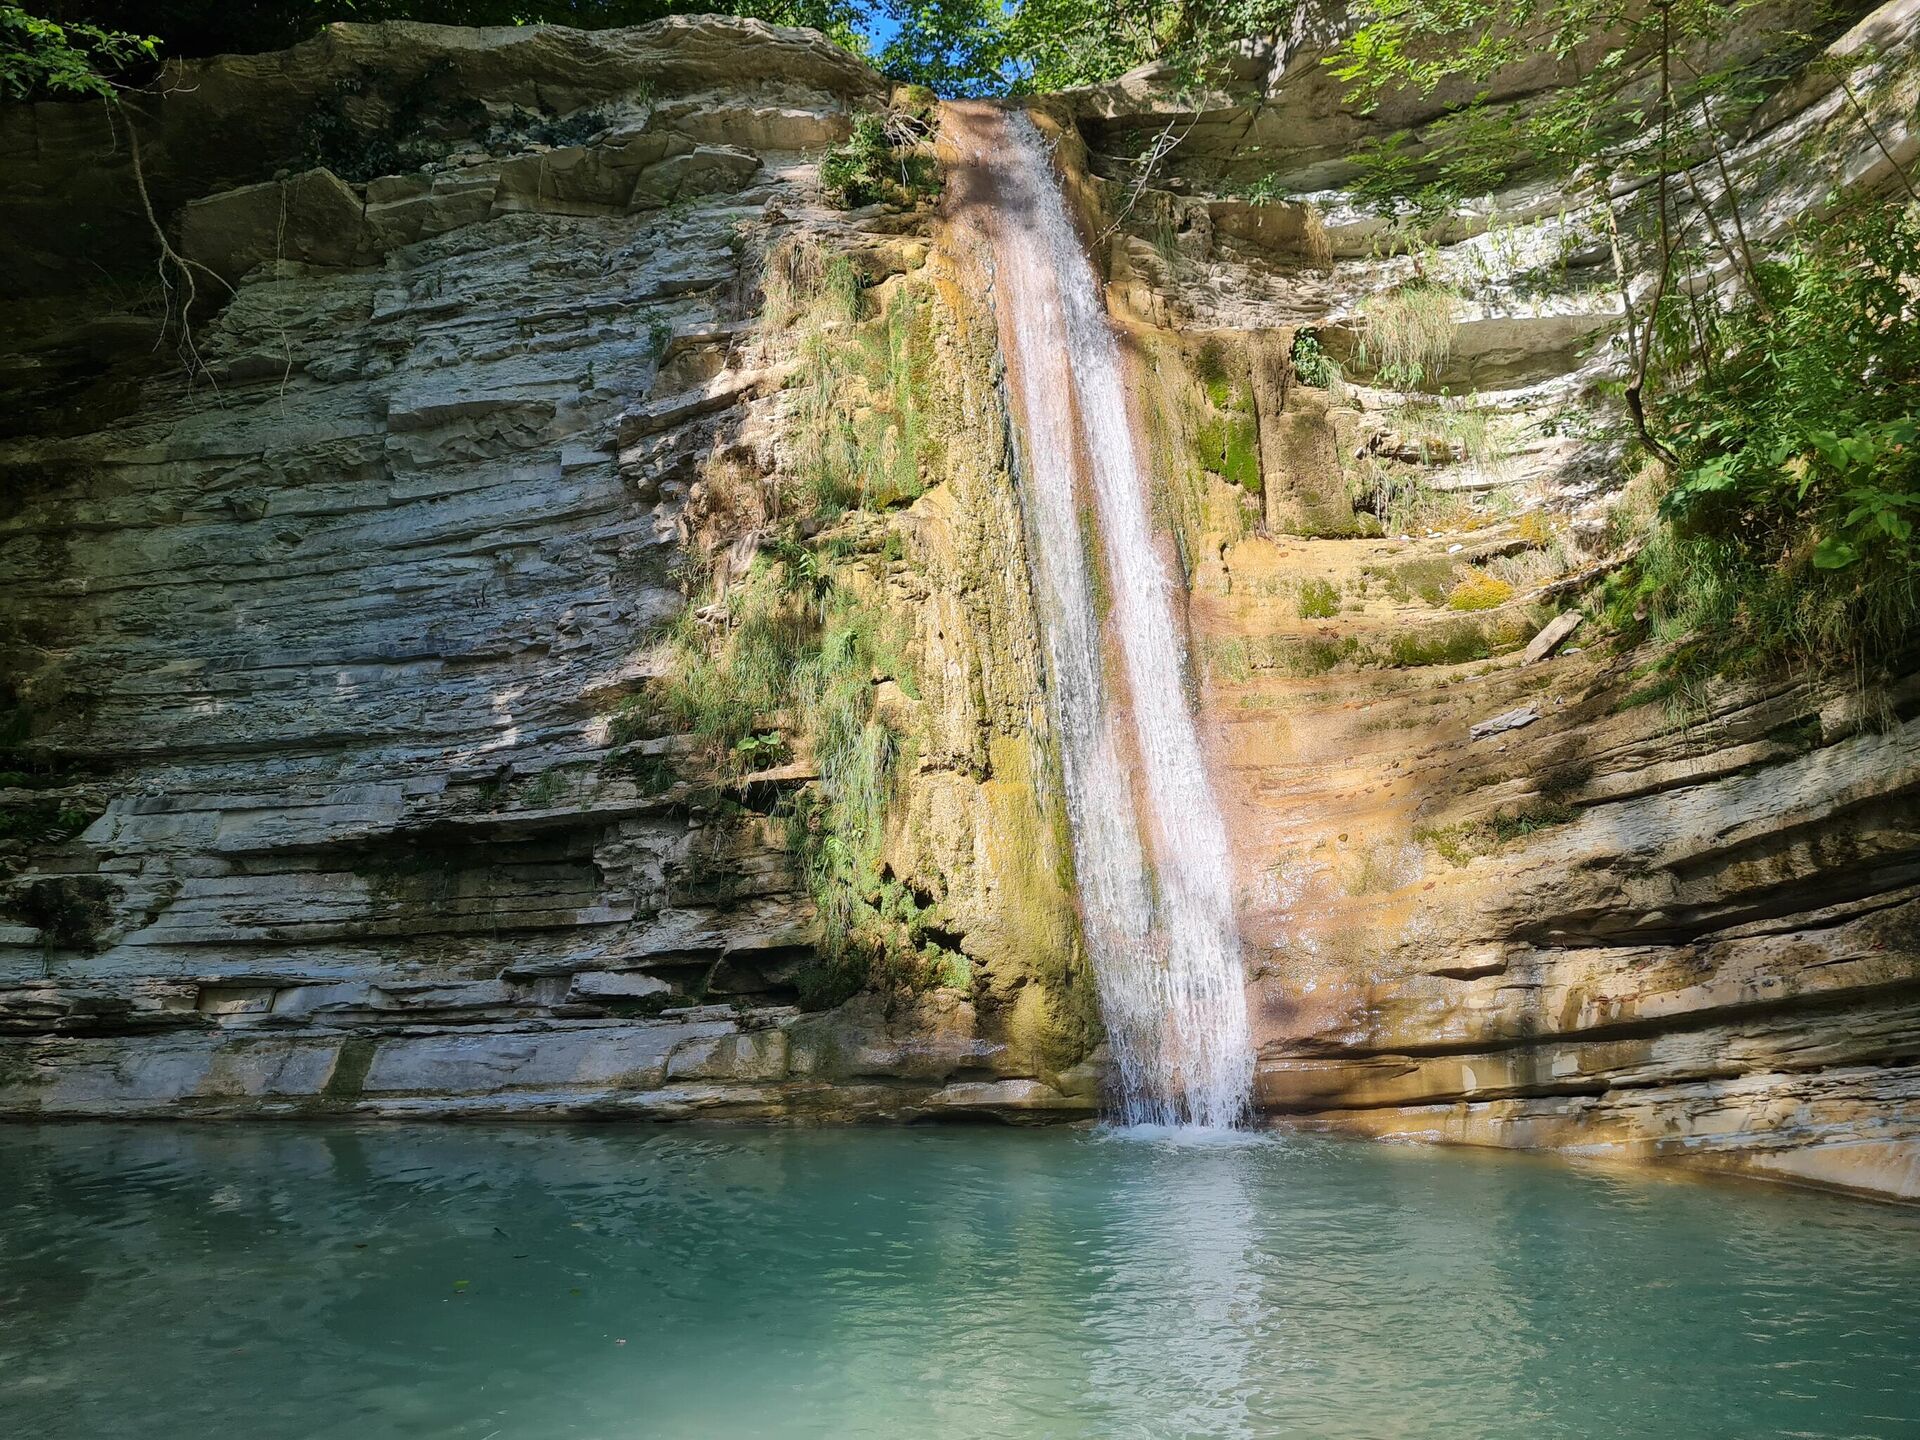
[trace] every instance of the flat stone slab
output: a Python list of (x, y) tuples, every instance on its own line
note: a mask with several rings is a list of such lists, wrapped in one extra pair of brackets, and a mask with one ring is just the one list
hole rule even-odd
[(1471, 726), (1469, 731), (1471, 739), (1477, 740), (1531, 725), (1540, 718), (1539, 711), (1529, 706), (1507, 711)]

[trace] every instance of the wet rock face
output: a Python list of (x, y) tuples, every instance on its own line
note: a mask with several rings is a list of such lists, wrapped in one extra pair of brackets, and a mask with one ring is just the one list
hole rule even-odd
[[(975, 836), (990, 815), (1032, 815), (1035, 789), (994, 769), (1033, 764), (1031, 635), (998, 587), (1025, 583), (1004, 477), (935, 488), (880, 603), (921, 621), (940, 658), (940, 712), (977, 765), (925, 763), (905, 876), (944, 895), (981, 978), (980, 1001), (955, 993), (817, 1018), (795, 1009), (798, 974), (811, 961), (812, 905), (765, 795), (699, 790), (676, 768), (677, 736), (615, 744), (608, 719), (649, 680), (649, 640), (684, 608), (687, 492), (716, 451), (762, 472), (778, 466), (784, 375), (754, 334), (758, 256), (795, 233), (852, 256), (874, 283), (925, 257), (926, 214), (849, 218), (820, 205), (813, 162), (887, 91), (873, 73), (815, 35), (733, 20), (673, 21), (620, 33), (342, 26), (287, 54), (209, 61), (140, 123), (147, 179), (210, 304), (193, 315), (193, 381), (154, 348), (155, 317), (123, 314), (44, 233), (58, 215), (110, 234), (113, 265), (151, 269), (151, 235), (112, 226), (133, 193), (123, 149), (56, 106), (6, 110), (34, 134), (7, 159), (41, 189), (19, 215), (23, 286), (70, 292), (21, 302), (8, 365), (34, 413), (0, 452), (8, 775), (0, 778), (0, 1111), (13, 1114), (369, 1112), (784, 1116), (1088, 1113), (1091, 1090), (1066, 1097), (1024, 1022), (1018, 948), (1061, 899), (998, 901), (1003, 862)], [(301, 115), (350, 120), (330, 167), (301, 164)], [(429, 163), (366, 179), (339, 158), (384, 161), (402, 143)], [(103, 362), (120, 378), (110, 406), (74, 379)]]

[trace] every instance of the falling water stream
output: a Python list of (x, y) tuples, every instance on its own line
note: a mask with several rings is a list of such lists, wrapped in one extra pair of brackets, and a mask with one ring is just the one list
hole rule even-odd
[[(1175, 617), (1172, 582), (1149, 520), (1146, 479), (1129, 415), (1120, 350), (1096, 277), (1072, 224), (1045, 139), (1023, 114), (975, 114), (970, 120), (990, 142), (975, 146), (974, 163), (987, 173), (995, 214), (988, 223), (1001, 336), (1024, 434), (1022, 488), (1034, 554), (1035, 590), (1045, 637), (1084, 928), (1120, 1085), (1120, 1118), (1129, 1123), (1231, 1127), (1249, 1110), (1252, 1058), (1225, 826), (1209, 782), (1183, 687), (1185, 648)], [(1121, 662), (1112, 678), (1103, 663), (1103, 618), (1095, 600), (1104, 581), (1105, 628)], [(1085, 530), (1097, 531), (1103, 566), (1096, 572)]]

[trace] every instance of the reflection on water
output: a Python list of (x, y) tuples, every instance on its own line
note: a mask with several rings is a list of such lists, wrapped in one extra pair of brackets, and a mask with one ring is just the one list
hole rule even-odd
[(0, 1435), (198, 1440), (876, 1436), (899, 1437), (1908, 1436), (1920, 1430), (1920, 1215), (1817, 1196), (1623, 1178), (1519, 1159), (1271, 1136), (1199, 1143), (1169, 1132), (737, 1132), (518, 1129), (107, 1126), (0, 1129)]

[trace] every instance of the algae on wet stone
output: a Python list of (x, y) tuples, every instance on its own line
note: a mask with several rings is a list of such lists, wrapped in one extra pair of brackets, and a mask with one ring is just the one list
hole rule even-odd
[[(992, 446), (952, 444), (954, 425), (982, 422), (950, 393), (967, 379), (941, 358), (952, 348), (939, 291), (913, 274), (864, 290), (849, 259), (804, 236), (770, 251), (765, 263), (763, 343), (800, 361), (787, 388), (781, 472), (712, 471), (696, 498), (691, 575), (703, 586), (658, 644), (655, 679), (610, 722), (611, 739), (627, 747), (618, 762), (646, 789), (665, 789), (676, 770), (724, 781), (791, 757), (805, 760), (817, 778), (785, 783), (771, 803), (785, 825), (787, 851), (813, 905), (815, 959), (797, 975), (798, 999), (809, 1008), (828, 1008), (863, 990), (896, 995), (943, 986), (971, 990), (981, 981), (934, 886), (895, 866), (908, 839), (900, 833), (907, 793), (929, 737), (915, 657), (915, 615), (896, 608), (891, 586), (926, 584), (897, 516), (932, 484)], [(673, 762), (635, 748), (653, 734), (687, 735), (693, 748)], [(759, 528), (761, 554), (743, 565), (730, 553), (749, 526)], [(1085, 1027), (1048, 1017), (1035, 1034)], [(1011, 984), (1005, 1002), (1018, 1009), (1018, 984)], [(1036, 999), (1054, 988), (1043, 978)]]
[(1203, 387), (1207, 407), (1195, 434), (1196, 451), (1203, 467), (1250, 494), (1259, 494), (1263, 488), (1259, 428), (1250, 387), (1239, 355), (1230, 356), (1219, 340), (1211, 339), (1202, 346), (1196, 368)]

